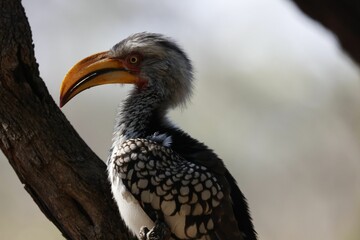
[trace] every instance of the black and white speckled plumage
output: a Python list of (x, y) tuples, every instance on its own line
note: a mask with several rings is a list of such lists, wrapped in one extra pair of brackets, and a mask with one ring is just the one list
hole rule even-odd
[(167, 110), (180, 104), (184, 104), (191, 94), (192, 86), (192, 69), (191, 64), (184, 52), (171, 40), (159, 34), (141, 33), (130, 36), (113, 47), (110, 53), (115, 57), (121, 57), (134, 52), (139, 52), (144, 56), (140, 76), (148, 81), (148, 86), (144, 89), (135, 88), (121, 107), (117, 119), (111, 153), (108, 161), (109, 177), (112, 184), (112, 191), (119, 206), (120, 212), (125, 222), (135, 234), (139, 234), (140, 226), (144, 224), (151, 228), (156, 220), (164, 221), (169, 227), (172, 232), (172, 239), (215, 239), (219, 240), (232, 239), (257, 239), (249, 214), (245, 198), (238, 188), (234, 179), (224, 165), (221, 159), (203, 144), (192, 138), (181, 130), (173, 126), (166, 117)]
[(159, 215), (163, 218), (165, 222), (176, 222), (177, 224), (169, 224), (170, 230), (175, 233), (180, 239), (189, 238), (193, 238), (200, 239), (214, 229), (214, 224), (218, 222), (221, 215), (215, 212), (225, 196), (224, 195), (216, 178), (206, 167), (189, 162), (183, 159), (169, 148), (152, 141), (144, 139), (132, 139), (125, 141), (114, 156), (114, 170), (121, 179), (126, 187), (139, 202), (141, 206), (154, 222)]

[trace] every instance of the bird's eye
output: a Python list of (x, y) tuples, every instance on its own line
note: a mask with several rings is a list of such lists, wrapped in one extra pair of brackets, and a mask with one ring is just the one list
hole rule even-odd
[(126, 61), (129, 67), (136, 67), (141, 63), (142, 59), (143, 59), (141, 54), (135, 53), (130, 53), (130, 54), (126, 56)]
[(130, 56), (129, 61), (131, 64), (137, 64), (139, 60), (137, 56)]

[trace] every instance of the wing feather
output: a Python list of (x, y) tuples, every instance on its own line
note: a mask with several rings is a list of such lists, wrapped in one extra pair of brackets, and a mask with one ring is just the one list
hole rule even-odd
[[(227, 191), (217, 177), (205, 166), (184, 159), (170, 148), (153, 141), (146, 139), (131, 139), (124, 142), (119, 149), (113, 160), (120, 177), (128, 191), (137, 199), (144, 210), (153, 221), (162, 220), (169, 226), (173, 234), (173, 239), (242, 239), (239, 232), (232, 208), (232, 204), (229, 191)], [(227, 231), (224, 233), (219, 226)], [(231, 225), (234, 226), (231, 230)]]

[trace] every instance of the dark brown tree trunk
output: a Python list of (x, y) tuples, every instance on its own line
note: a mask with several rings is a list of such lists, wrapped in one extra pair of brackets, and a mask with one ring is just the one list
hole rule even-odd
[(43, 212), (59, 229), (66, 238), (71, 239), (129, 239), (128, 234), (119, 216), (118, 210), (112, 198), (106, 175), (106, 166), (87, 146), (72, 127), (54, 102), (39, 74), (38, 67), (34, 55), (30, 28), (22, 6), (19, 0), (0, 0), (0, 146), (26, 189)]
[[(38, 68), (34, 55), (30, 29), (24, 11), (19, 0), (0, 0), (0, 146), (26, 189), (43, 212), (59, 229), (67, 239), (129, 239), (128, 233), (121, 220), (111, 195), (106, 175), (106, 166), (88, 147), (78, 135), (55, 104), (39, 74)], [(336, 1), (307, 1), (295, 0), (304, 11), (320, 21), (338, 36), (343, 46), (356, 61), (360, 63), (359, 48), (359, 5), (354, 0), (355, 8), (347, 7), (347, 1), (338, 1), (340, 5), (333, 5)], [(317, 2), (324, 4), (319, 6)]]

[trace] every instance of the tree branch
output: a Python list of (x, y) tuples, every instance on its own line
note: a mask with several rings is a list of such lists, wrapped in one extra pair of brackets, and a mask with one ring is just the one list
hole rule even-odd
[(304, 13), (321, 23), (335, 34), (344, 50), (360, 65), (360, 0), (293, 0)]
[(67, 239), (129, 239), (128, 233), (121, 220), (116, 206), (112, 198), (106, 174), (106, 166), (89, 148), (78, 135), (54, 102), (39, 74), (38, 67), (34, 55), (30, 28), (22, 6), (19, 0), (0, 0), (0, 117), (0, 146), (25, 188), (43, 212), (59, 229)]

